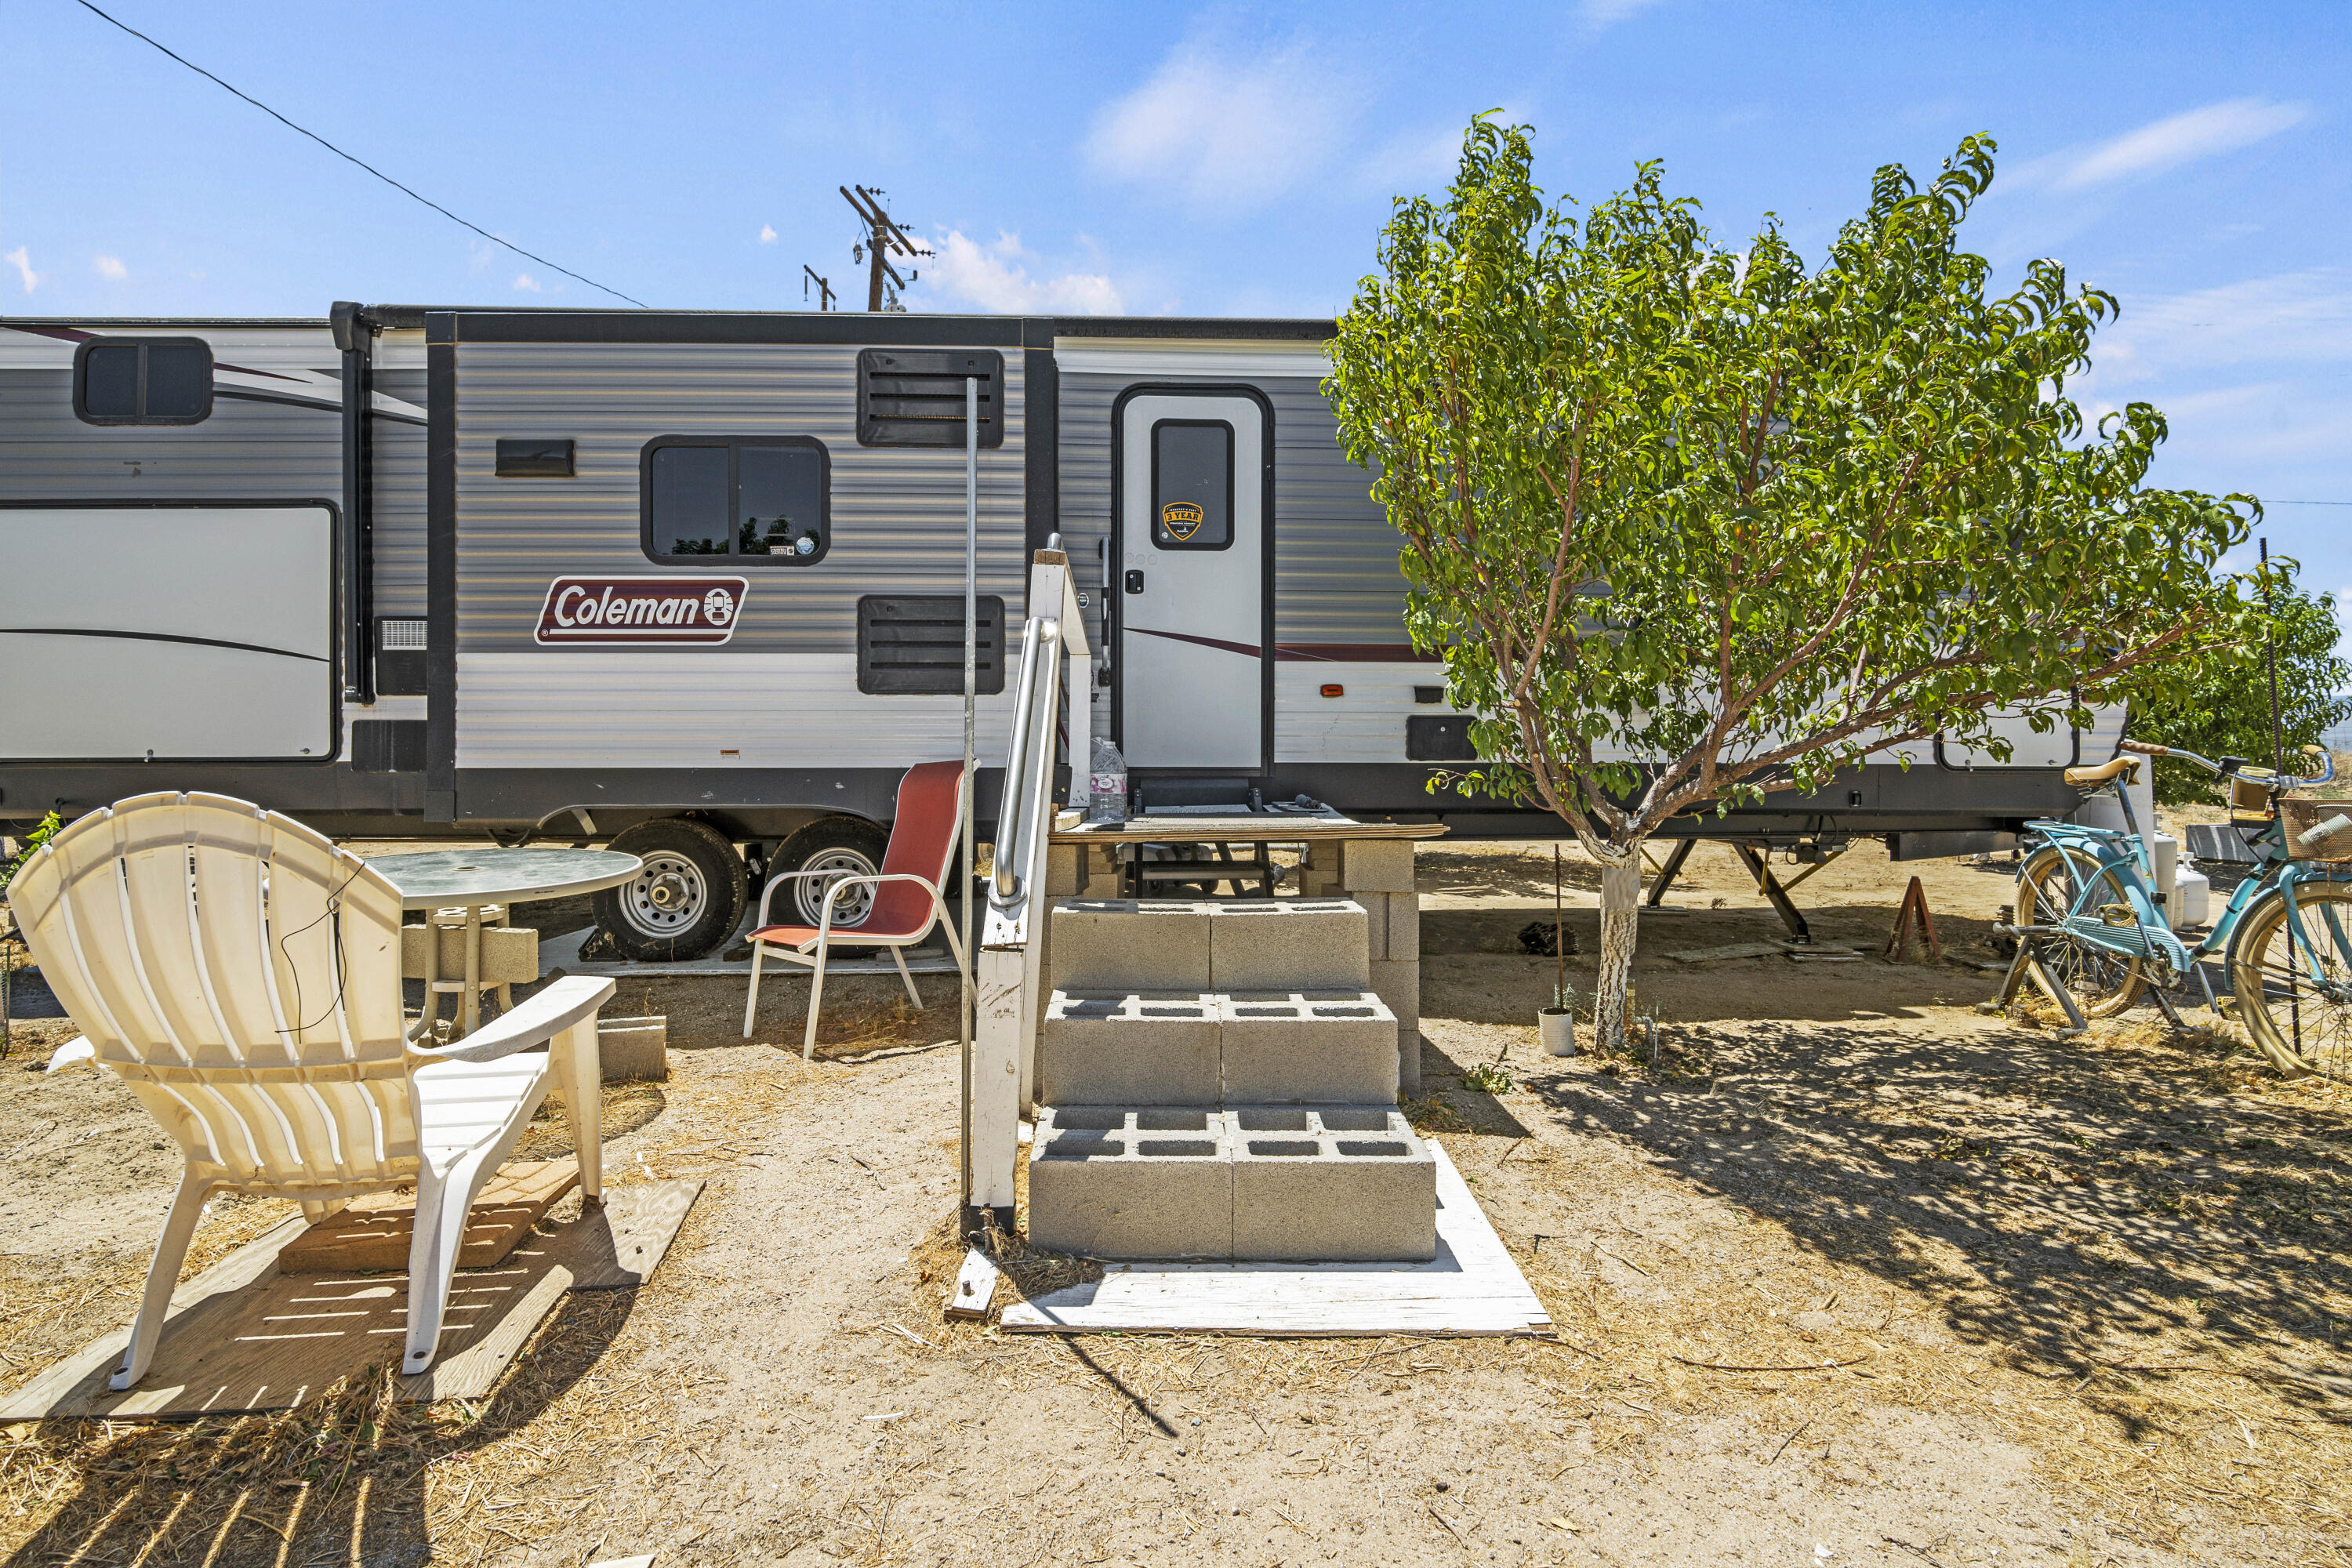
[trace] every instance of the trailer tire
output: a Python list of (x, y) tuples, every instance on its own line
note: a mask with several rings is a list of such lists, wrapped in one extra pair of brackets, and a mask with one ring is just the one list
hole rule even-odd
[(593, 906), (598, 924), (609, 934), (619, 957), (631, 962), (670, 962), (701, 957), (723, 944), (740, 925), (750, 892), (745, 863), (726, 837), (706, 824), (688, 818), (665, 818), (640, 824), (614, 837), (610, 848), (637, 856), (646, 864), (637, 879), (595, 893)]
[[(887, 855), (887, 838), (882, 829), (862, 819), (844, 816), (821, 819), (794, 833), (770, 858), (767, 876), (814, 870), (834, 871), (856, 877), (878, 874)], [(768, 912), (771, 922), (818, 925), (827, 880), (811, 877), (779, 889)], [(874, 889), (867, 888), (846, 893), (835, 907), (835, 925), (847, 926), (862, 922), (871, 911)]]

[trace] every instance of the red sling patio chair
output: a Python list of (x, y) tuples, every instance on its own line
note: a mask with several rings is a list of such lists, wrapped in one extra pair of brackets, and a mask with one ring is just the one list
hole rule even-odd
[[(965, 955), (953, 924), (947, 917), (940, 889), (949, 879), (963, 806), (963, 772), (959, 761), (919, 764), (904, 774), (898, 795), (896, 814), (882, 870), (876, 876), (844, 876), (834, 870), (791, 871), (770, 879), (763, 889), (756, 927), (750, 934), (752, 964), (743, 1033), (751, 1036), (763, 956), (809, 967), (813, 973), (803, 1049), (804, 1060), (813, 1055), (828, 951), (832, 946), (846, 944), (887, 947), (917, 1009), (924, 1006), (901, 950), (922, 942), (936, 927), (943, 931), (956, 960), (959, 977), (965, 973)], [(767, 923), (770, 900), (780, 884), (808, 878), (838, 878), (826, 888), (818, 926)], [(865, 921), (853, 928), (834, 925), (836, 902), (847, 889), (874, 887), (873, 907)]]

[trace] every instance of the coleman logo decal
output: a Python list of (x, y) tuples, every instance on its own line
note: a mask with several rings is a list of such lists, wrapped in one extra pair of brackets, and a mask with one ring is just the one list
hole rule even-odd
[(551, 581), (534, 637), (542, 646), (583, 644), (611, 645), (720, 645), (730, 641), (746, 600), (749, 582), (740, 577), (563, 576)]
[(1189, 541), (1201, 527), (1204, 519), (1203, 509), (1196, 503), (1183, 502), (1170, 502), (1163, 505), (1160, 515), (1162, 529), (1178, 542)]

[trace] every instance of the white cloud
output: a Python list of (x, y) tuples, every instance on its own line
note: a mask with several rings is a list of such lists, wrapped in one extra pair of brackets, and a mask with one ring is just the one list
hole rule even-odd
[(763, 224), (758, 237), (759, 242), (762, 244), (775, 244), (779, 237), (777, 231), (771, 226)]
[(1581, 16), (1588, 26), (1597, 30), (1627, 19), (1656, 4), (1659, 0), (1583, 0), (1580, 9)]
[(968, 304), (983, 312), (1009, 314), (1119, 314), (1124, 310), (1121, 292), (1107, 273), (1073, 271), (1047, 278), (1032, 278), (1026, 264), (1037, 258), (1024, 247), (1016, 235), (1001, 232), (995, 243), (983, 245), (953, 229), (933, 245), (937, 254), (922, 265), (921, 287), (936, 290), (948, 301)]
[(1100, 112), (1085, 148), (1091, 165), (1108, 176), (1176, 189), (1200, 208), (1242, 213), (1281, 197), (1325, 165), (1337, 150), (1353, 110), (1353, 92), (1297, 45), (1276, 51), (1233, 49), (1210, 40), (1193, 40), (1174, 48), (1149, 80)]
[(511, 287), (516, 290), (538, 293), (542, 291), (542, 285), (527, 272), (518, 273)]
[(1382, 143), (1358, 166), (1358, 181), (1365, 188), (1395, 195), (1445, 184), (1458, 170), (1464, 135), (1465, 123), (1450, 123), (1393, 136)]
[(2310, 118), (2310, 106), (2303, 102), (2273, 103), (2257, 97), (2221, 101), (2162, 119), (2086, 151), (2073, 151), (2037, 161), (2019, 174), (2030, 183), (2044, 180), (2056, 191), (2075, 192), (2119, 181), (2161, 174), (2184, 163), (2247, 147), (2286, 131)]
[(2123, 387), (2181, 372), (2263, 362), (2352, 363), (2352, 268), (2327, 267), (2255, 279), (2183, 294), (2144, 299), (2126, 297), (2118, 321), (2097, 335), (2093, 344), (2094, 379), (2099, 387)]
[(102, 279), (113, 282), (121, 282), (128, 278), (128, 268), (119, 258), (111, 255), (100, 253), (93, 256), (93, 265)]
[(21, 245), (0, 258), (0, 261), (16, 268), (25, 292), (28, 294), (35, 290), (44, 277), (30, 267), (27, 247)]

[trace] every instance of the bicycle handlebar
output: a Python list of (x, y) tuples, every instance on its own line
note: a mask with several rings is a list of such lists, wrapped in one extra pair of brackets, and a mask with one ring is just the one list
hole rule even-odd
[[(2125, 739), (2118, 742), (2118, 751), (2156, 758), (2174, 758), (2193, 763), (2220, 776), (2234, 775), (2242, 770), (2236, 766), (2227, 765), (2188, 750)], [(2298, 749), (2304, 756), (2319, 758), (2323, 771), (2314, 775), (2267, 775), (2276, 781), (2269, 786), (2277, 791), (2332, 782), (2336, 775), (2332, 754), (2318, 745), (2305, 745)]]

